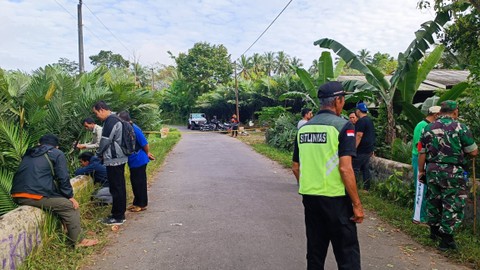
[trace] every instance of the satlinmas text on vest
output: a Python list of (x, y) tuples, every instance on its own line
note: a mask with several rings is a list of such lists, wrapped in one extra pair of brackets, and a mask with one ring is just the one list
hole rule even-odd
[(298, 135), (300, 136), (299, 140), (300, 139), (299, 143), (327, 143), (327, 133), (325, 132), (321, 132), (317, 133), (305, 133)]

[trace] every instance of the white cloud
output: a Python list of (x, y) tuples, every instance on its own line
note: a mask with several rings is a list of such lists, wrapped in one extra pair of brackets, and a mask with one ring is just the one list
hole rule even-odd
[[(110, 50), (131, 60), (135, 58), (145, 65), (156, 63), (171, 64), (167, 51), (174, 53), (185, 52), (195, 43), (204, 41), (214, 44), (224, 44), (234, 58), (239, 57), (256, 39), (289, 1), (259, 0), (178, 0), (174, 1), (142, 0), (105, 0), (101, 1), (83, 0), (84, 44), (87, 69), (91, 69), (88, 56), (96, 54), (101, 50)], [(386, 52), (396, 57), (398, 53), (404, 51), (423, 22), (433, 19), (434, 13), (415, 9), (417, 0), (352, 0), (320, 1), (294, 0), (267, 32), (247, 54), (282, 51), (302, 59), (306, 67), (320, 55), (321, 50), (313, 45), (313, 41), (326, 37), (335, 39), (354, 52), (364, 48), (372, 52)], [(0, 67), (7, 69), (20, 69), (29, 71), (57, 61), (62, 56), (78, 62), (77, 20), (76, 20), (78, 0), (13, 1), (0, 1), (0, 9), (3, 13), (0, 19), (0, 34), (3, 38), (0, 47)], [(93, 14), (97, 16), (109, 30), (105, 28)]]

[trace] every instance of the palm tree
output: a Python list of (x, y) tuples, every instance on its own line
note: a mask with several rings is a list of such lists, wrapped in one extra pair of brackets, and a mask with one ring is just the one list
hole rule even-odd
[(293, 57), (290, 64), (294, 67), (302, 67), (303, 65), (304, 64), (300, 61), (302, 60), (296, 57)]
[(369, 64), (371, 64), (373, 60), (373, 57), (372, 57), (370, 52), (366, 49), (359, 50), (357, 56), (360, 61), (366, 65)]
[(275, 72), (277, 75), (286, 74), (289, 68), (289, 63), (290, 61), (289, 56), (282, 51), (279, 51), (276, 56), (275, 59)]
[(252, 66), (251, 59), (245, 56), (246, 55), (241, 55), (240, 60), (238, 64), (239, 75), (245, 79), (251, 78), (250, 71), (252, 68)]
[(275, 67), (275, 54), (272, 52), (266, 52), (264, 55), (264, 66), (267, 76), (272, 76), (272, 71), (274, 71)]
[(259, 54), (258, 53), (254, 53), (252, 57), (249, 59), (251, 59), (251, 63), (253, 71), (254, 72), (258, 74), (260, 72), (261, 72), (264, 62), (264, 61), (263, 57)]

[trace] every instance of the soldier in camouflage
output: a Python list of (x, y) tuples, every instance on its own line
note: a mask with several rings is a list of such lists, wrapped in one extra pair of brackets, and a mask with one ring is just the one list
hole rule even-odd
[(443, 251), (457, 248), (453, 236), (455, 230), (461, 224), (464, 214), (464, 208), (467, 196), (466, 184), (463, 178), (464, 167), (466, 164), (466, 155), (473, 157), (478, 154), (478, 150), (471, 133), (467, 126), (457, 121), (459, 112), (457, 103), (451, 100), (442, 102), (439, 119), (425, 127), (420, 139), (422, 148), (419, 152), (419, 174), (421, 181), (426, 182), (428, 187), (427, 196), (427, 221), (430, 227), (431, 233), (431, 238), (442, 238), (438, 248)]

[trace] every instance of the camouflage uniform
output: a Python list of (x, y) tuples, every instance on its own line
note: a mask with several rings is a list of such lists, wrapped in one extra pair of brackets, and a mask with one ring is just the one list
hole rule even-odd
[(427, 220), (429, 225), (439, 227), (439, 232), (442, 233), (452, 235), (455, 229), (460, 225), (464, 215), (464, 208), (467, 196), (466, 184), (463, 178), (464, 167), (466, 163), (465, 154), (473, 151), (478, 148), (474, 141), (471, 133), (467, 126), (455, 120), (449, 116), (444, 115), (439, 117), (436, 121), (426, 126), (420, 140), (422, 147), (420, 153), (426, 153), (426, 179), (428, 179), (427, 204)]

